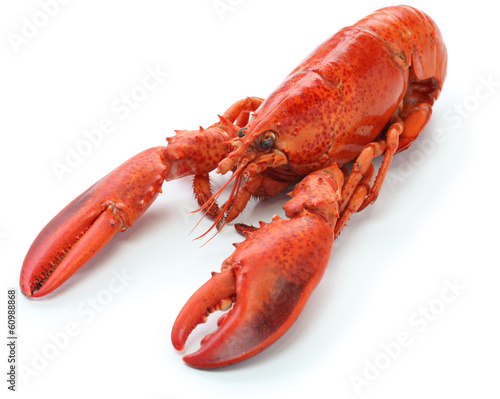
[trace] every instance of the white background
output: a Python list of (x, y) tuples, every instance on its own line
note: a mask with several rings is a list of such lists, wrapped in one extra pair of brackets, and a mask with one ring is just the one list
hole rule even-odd
[[(69, 1), (47, 16), (39, 1), (1, 2), (0, 21), (3, 37), (0, 46), (0, 129), (3, 139), (0, 157), (1, 182), (0, 256), (2, 271), (2, 335), (6, 337), (7, 288), (17, 288), (18, 315), (18, 398), (102, 397), (143, 398), (287, 397), (358, 398), (355, 379), (364, 398), (497, 397), (500, 349), (498, 231), (498, 170), (500, 83), (497, 11), (487, 2), (415, 1), (411, 3), (429, 14), (440, 26), (449, 51), (449, 74), (429, 125), (411, 149), (397, 156), (391, 168), (392, 175), (375, 204), (353, 218), (337, 242), (327, 272), (295, 326), (276, 344), (251, 360), (210, 373), (187, 367), (170, 343), (170, 329), (181, 306), (234, 249), (230, 244), (241, 239), (230, 226), (203, 248), (188, 235), (200, 216), (187, 213), (196, 208), (188, 179), (163, 185), (164, 193), (142, 219), (115, 240), (61, 289), (41, 300), (28, 300), (19, 293), (18, 278), (24, 255), (39, 231), (59, 210), (98, 179), (137, 152), (160, 144), (176, 129), (192, 129), (216, 122), (216, 115), (243, 96), (267, 96), (299, 61), (331, 34), (383, 6), (395, 4), (388, 1), (307, 1), (222, 0), (231, 7), (218, 13), (212, 1)], [(65, 163), (70, 149), (82, 149), (85, 130), (95, 129), (107, 117), (116, 128), (58, 179), (53, 163)], [(123, 95), (138, 92), (149, 67), (169, 73), (128, 115), (113, 108)], [(251, 224), (280, 212), (284, 196), (246, 210), (240, 219)], [(215, 317), (194, 334), (185, 351), (195, 351), (201, 336), (214, 328)], [(22, 43), (12, 43), (34, 19), (41, 27)], [(391, 343), (406, 332), (408, 345), (398, 350)], [(2, 355), (0, 373), (6, 380), (7, 353)], [(434, 321), (428, 323), (420, 312), (428, 308)], [(195, 232), (204, 232), (211, 222), (205, 220)], [(384, 345), (394, 350), (392, 359), (384, 354)], [(447, 291), (447, 284), (457, 284), (455, 291)], [(126, 277), (120, 286), (115, 274)], [(72, 337), (64, 330), (73, 327)]]

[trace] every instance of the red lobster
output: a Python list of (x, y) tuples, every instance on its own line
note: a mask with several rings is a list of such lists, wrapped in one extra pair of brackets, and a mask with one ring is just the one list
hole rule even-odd
[[(82, 266), (118, 232), (126, 229), (145, 212), (160, 192), (163, 182), (194, 174), (194, 192), (198, 202), (219, 228), (239, 215), (251, 197), (264, 198), (274, 196), (298, 181), (284, 207), (288, 221), (275, 216), (270, 224), (262, 222), (259, 228), (239, 224), (235, 227), (247, 237), (222, 264), (222, 268), (189, 299), (173, 325), (172, 344), (180, 350), (193, 329), (215, 310), (230, 310), (219, 319), (217, 331), (204, 338), (198, 351), (183, 358), (188, 364), (201, 368), (219, 367), (243, 360), (263, 350), (284, 334), (295, 321), (322, 276), (329, 259), (334, 241), (353, 213), (361, 210), (376, 199), (394, 154), (409, 147), (429, 120), (435, 99), (439, 96), (446, 75), (447, 53), (440, 31), (427, 14), (408, 6), (396, 6), (381, 9), (331, 37), (302, 62), (266, 100), (253, 97), (236, 102), (210, 128), (193, 131), (177, 131), (175, 136), (167, 138), (168, 146), (149, 149), (133, 157), (96, 183), (67, 206), (42, 230), (27, 253), (21, 273), (20, 285), (25, 296), (39, 297), (52, 292)], [(222, 174), (232, 171), (232, 176), (218, 192), (212, 193), (208, 174), (215, 169)], [(222, 191), (231, 181), (233, 185), (228, 201), (219, 207), (217, 200)], [(383, 159), (376, 177), (372, 160), (379, 155)]]

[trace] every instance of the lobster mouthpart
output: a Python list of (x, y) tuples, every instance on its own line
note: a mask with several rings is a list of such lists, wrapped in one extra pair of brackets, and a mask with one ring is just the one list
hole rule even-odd
[[(199, 350), (184, 357), (185, 363), (198, 368), (212, 368), (224, 366), (249, 358), (271, 345), (288, 330), (300, 314), (312, 292), (319, 282), (328, 263), (333, 243), (333, 227), (338, 216), (339, 189), (343, 180), (337, 180), (326, 170), (310, 174), (294, 189), (293, 197), (284, 207), (289, 221), (274, 215), (272, 223), (260, 222), (260, 228), (240, 227), (248, 239), (236, 246), (235, 252), (223, 262), (221, 273), (215, 273), (188, 301), (175, 321), (172, 333), (172, 344), (180, 351), (192, 330), (206, 319), (211, 311), (231, 309), (219, 319), (217, 331), (204, 337)], [(342, 179), (342, 175), (335, 165), (335, 177)]]
[(167, 169), (161, 155), (162, 147), (155, 147), (142, 152), (130, 159), (96, 183), (74, 200), (49, 222), (32, 244), (26, 256), (21, 270), (20, 285), (23, 293), (28, 296), (39, 297), (50, 293), (64, 282), (99, 251), (119, 231), (123, 231), (133, 224), (147, 209), (161, 191), (161, 187)]

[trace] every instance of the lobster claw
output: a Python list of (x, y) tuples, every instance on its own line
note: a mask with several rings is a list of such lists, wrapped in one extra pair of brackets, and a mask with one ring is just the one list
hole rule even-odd
[(153, 202), (160, 192), (167, 168), (161, 154), (163, 147), (155, 147), (142, 152), (127, 161), (96, 183), (74, 200), (49, 222), (32, 244), (26, 256), (21, 270), (20, 285), (23, 293), (28, 296), (39, 297), (51, 292), (62, 284), (101, 249), (105, 246), (118, 231), (123, 231), (142, 215)]
[(199, 324), (204, 322), (212, 311), (231, 309), (218, 320), (218, 330), (202, 338), (200, 350), (184, 356), (184, 362), (196, 368), (213, 368), (228, 365), (251, 357), (269, 346), (284, 334), (296, 320), (323, 274), (329, 260), (334, 238), (333, 229), (338, 216), (338, 205), (343, 176), (335, 166), (309, 175), (294, 189), (293, 197), (284, 207), (289, 221), (274, 215), (272, 223), (260, 222), (260, 228), (241, 227), (248, 239), (237, 245), (235, 252), (224, 261), (220, 273), (213, 273), (212, 278), (199, 289), (188, 301), (175, 321), (172, 332), (172, 343), (176, 349), (182, 350), (191, 331)]
[[(167, 147), (155, 147), (144, 151), (131, 158), (96, 183), (73, 201), (49, 222), (34, 241), (25, 258), (21, 272), (20, 284), (23, 293), (28, 296), (39, 297), (51, 292), (63, 283), (109, 242), (117, 232), (126, 230), (148, 209), (161, 191), (162, 183), (189, 175), (196, 175), (201, 181), (202, 189), (195, 191), (200, 202), (203, 202), (209, 190), (208, 173), (214, 169), (227, 152), (227, 130), (235, 129), (231, 121), (221, 116), (221, 122), (206, 129), (176, 131), (176, 136), (167, 138), (168, 143)], [(203, 182), (208, 189), (204, 191)]]

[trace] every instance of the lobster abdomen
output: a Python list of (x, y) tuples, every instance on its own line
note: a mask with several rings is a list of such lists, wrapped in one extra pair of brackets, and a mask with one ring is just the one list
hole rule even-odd
[(432, 19), (421, 11), (409, 6), (398, 6), (396, 7), (388, 7), (374, 12), (354, 25), (359, 28), (371, 31), (387, 44), (394, 54), (403, 59), (408, 66), (412, 68), (417, 79), (421, 81), (432, 78), (435, 82), (436, 88), (434, 99), (438, 97), (446, 76), (447, 66), (447, 51), (440, 30)]

